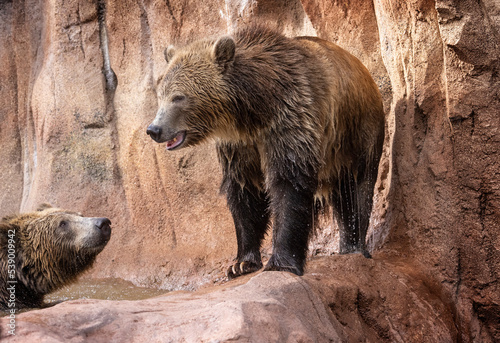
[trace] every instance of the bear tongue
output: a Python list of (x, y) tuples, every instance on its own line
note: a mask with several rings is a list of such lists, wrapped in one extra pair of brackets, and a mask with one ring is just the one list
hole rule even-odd
[(182, 132), (177, 133), (176, 137), (175, 137), (171, 140), (167, 141), (167, 145), (166, 148), (167, 150), (171, 150), (177, 147), (183, 143), (185, 138), (185, 131), (180, 131)]

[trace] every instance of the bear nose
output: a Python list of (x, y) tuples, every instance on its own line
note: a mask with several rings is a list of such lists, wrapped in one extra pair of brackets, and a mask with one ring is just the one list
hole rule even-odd
[(151, 124), (152, 125), (149, 125), (147, 129), (147, 133), (154, 141), (159, 142), (161, 137), (162, 130), (159, 126)]
[(109, 237), (111, 233), (111, 229), (110, 224), (111, 226), (111, 221), (107, 218), (96, 218), (95, 226), (96, 224), (96, 226), (101, 232), (105, 237)]

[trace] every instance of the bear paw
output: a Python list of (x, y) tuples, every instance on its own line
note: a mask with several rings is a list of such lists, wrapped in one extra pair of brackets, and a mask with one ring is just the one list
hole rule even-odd
[(230, 280), (242, 275), (252, 273), (261, 269), (262, 267), (262, 263), (258, 263), (246, 261), (242, 261), (244, 262), (238, 262), (228, 268), (227, 272), (227, 276), (229, 280)]
[(271, 258), (264, 269), (264, 271), (283, 271), (290, 272), (299, 276), (303, 276), (303, 268), (300, 264), (296, 263), (290, 259), (288, 262), (287, 259), (285, 259), (279, 260), (273, 256)]

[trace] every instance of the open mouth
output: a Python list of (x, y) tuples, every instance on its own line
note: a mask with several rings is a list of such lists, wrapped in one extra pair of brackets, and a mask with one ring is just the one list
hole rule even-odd
[(173, 150), (179, 147), (184, 143), (186, 136), (186, 131), (179, 131), (173, 139), (167, 141), (166, 149), (169, 150)]

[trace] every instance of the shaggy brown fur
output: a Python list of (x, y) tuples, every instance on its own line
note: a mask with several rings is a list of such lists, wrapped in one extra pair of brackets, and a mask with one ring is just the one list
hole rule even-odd
[(109, 218), (86, 218), (77, 213), (50, 207), (45, 205), (35, 212), (9, 216), (4, 218), (0, 222), (0, 309), (7, 310), (38, 307), (42, 307), (44, 295), (54, 291), (74, 281), (78, 275), (90, 268), (97, 254), (101, 252), (109, 240), (111, 231)]
[(158, 85), (159, 110), (147, 133), (158, 142), (167, 142), (167, 149), (171, 150), (196, 144), (208, 138), (216, 138), (219, 158), (223, 169), (222, 191), (226, 193), (229, 207), (234, 218), (238, 242), (238, 263), (229, 270), (230, 277), (258, 270), (262, 265), (259, 249), (271, 216), (273, 216), (273, 253), (266, 270), (287, 270), (302, 275), (308, 240), (313, 224), (314, 199), (330, 202), (336, 210), (341, 230), (341, 252), (361, 251), (367, 254), (364, 243), (372, 204), (373, 189), (384, 138), (384, 115), (380, 93), (370, 74), (358, 59), (334, 44), (314, 37), (288, 38), (267, 28), (251, 27), (237, 32), (231, 37), (201, 40), (179, 48), (170, 47), (164, 52), (169, 65)]

